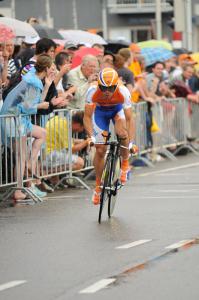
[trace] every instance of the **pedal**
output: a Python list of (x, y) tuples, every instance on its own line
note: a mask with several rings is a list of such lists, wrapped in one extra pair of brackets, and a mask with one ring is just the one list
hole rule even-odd
[(121, 189), (124, 185), (124, 183), (123, 185), (120, 181), (117, 186), (117, 190)]

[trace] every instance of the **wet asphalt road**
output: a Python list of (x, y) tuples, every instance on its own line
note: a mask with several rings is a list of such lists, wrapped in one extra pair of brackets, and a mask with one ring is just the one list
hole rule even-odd
[[(176, 162), (166, 161), (159, 163), (153, 168), (147, 168), (136, 170), (132, 179), (120, 192), (113, 218), (109, 220), (105, 211), (101, 225), (97, 224), (98, 208), (90, 203), (91, 191), (72, 189), (68, 189), (54, 193), (43, 203), (31, 206), (19, 206), (0, 209), (0, 299), (5, 300), (53, 300), (100, 299), (171, 300), (175, 299), (188, 300), (197, 300), (199, 291), (198, 285), (199, 271), (198, 263), (199, 257), (199, 158), (191, 154), (180, 158)], [(174, 250), (165, 248), (177, 243)], [(186, 240), (184, 247), (179, 242)], [(126, 245), (126, 249), (117, 247)]]

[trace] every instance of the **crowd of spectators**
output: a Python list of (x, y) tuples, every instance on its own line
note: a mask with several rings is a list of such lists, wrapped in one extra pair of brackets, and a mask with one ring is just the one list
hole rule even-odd
[[(22, 114), (34, 114), (38, 116), (36, 123), (32, 123), (32, 119), (21, 118), (22, 151), (22, 168), (20, 172), (24, 173), (26, 168), (31, 174), (36, 174), (36, 165), (42, 144), (46, 142), (46, 155), (48, 163), (54, 167), (57, 161), (68, 161), (68, 142), (67, 125), (61, 115), (50, 117), (44, 125), (40, 126), (41, 115), (50, 115), (54, 110), (63, 108), (84, 110), (86, 95), (89, 86), (96, 82), (99, 70), (105, 67), (111, 67), (116, 69), (122, 83), (130, 90), (132, 103), (143, 101), (148, 102), (149, 122), (149, 131), (152, 124), (152, 117), (151, 108), (154, 103), (163, 101), (167, 98), (186, 97), (191, 101), (199, 103), (199, 78), (198, 73), (194, 68), (195, 63), (189, 54), (182, 54), (164, 62), (158, 61), (149, 67), (145, 67), (140, 48), (136, 44), (132, 44), (127, 48), (122, 48), (115, 54), (106, 50), (104, 46), (96, 44), (91, 46), (98, 51), (97, 55), (87, 54), (81, 58), (81, 62), (78, 66), (72, 67), (76, 51), (87, 46), (83, 44), (77, 45), (68, 42), (63, 46), (58, 45), (52, 40), (47, 38), (37, 39), (30, 37), (25, 37), (17, 54), (15, 50), (14, 40), (9, 40), (0, 45), (0, 61), (1, 107), (0, 115), (15, 113)], [(73, 141), (73, 169), (80, 169), (84, 167), (84, 162), (78, 154), (79, 150), (88, 146), (90, 141), (83, 136), (86, 140)], [(83, 115), (74, 116), (72, 128), (74, 132), (83, 132)], [(28, 135), (33, 139), (31, 155), (31, 163), (25, 159), (25, 146)], [(42, 197), (46, 195), (45, 188), (38, 191), (37, 184), (29, 183), (35, 193)], [(26, 197), (21, 191), (15, 191), (15, 199), (22, 199)], [(56, 132), (57, 143), (50, 137), (49, 127)], [(12, 138), (15, 134), (7, 130), (7, 139)], [(6, 132), (5, 123), (0, 128)]]

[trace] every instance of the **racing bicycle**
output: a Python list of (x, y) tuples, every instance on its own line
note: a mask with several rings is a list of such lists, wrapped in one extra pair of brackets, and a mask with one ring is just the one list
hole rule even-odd
[(99, 211), (98, 222), (101, 223), (102, 212), (106, 201), (108, 201), (108, 217), (110, 218), (112, 215), (115, 207), (117, 196), (118, 191), (122, 186), (120, 180), (121, 158), (120, 149), (123, 148), (127, 148), (121, 145), (121, 143), (122, 139), (117, 136), (117, 139), (113, 141), (110, 141), (111, 133), (109, 133), (108, 136), (105, 136), (106, 140), (104, 144), (109, 146), (108, 152), (106, 157), (103, 171), (102, 176), (102, 181), (101, 190), (102, 188), (100, 199), (100, 204)]

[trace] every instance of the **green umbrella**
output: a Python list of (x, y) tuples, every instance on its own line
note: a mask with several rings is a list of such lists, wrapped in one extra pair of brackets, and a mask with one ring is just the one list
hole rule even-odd
[(137, 43), (137, 44), (141, 49), (144, 48), (154, 48), (159, 47), (164, 48), (168, 50), (172, 50), (172, 45), (168, 42), (164, 40), (147, 40), (149, 41), (145, 41)]

